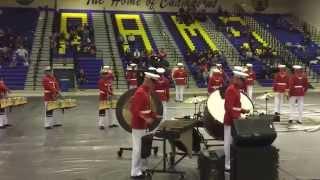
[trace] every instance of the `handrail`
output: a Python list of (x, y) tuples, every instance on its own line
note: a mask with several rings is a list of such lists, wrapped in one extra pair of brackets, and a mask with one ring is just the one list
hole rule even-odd
[[(113, 70), (115, 75), (116, 83), (116, 89), (119, 89), (119, 73), (118, 69), (116, 65), (114, 53), (112, 45), (109, 44), (110, 53), (111, 53), (112, 62)], [(105, 8), (103, 12), (104, 16), (103, 15), (104, 19), (104, 20), (106, 32), (107, 37), (109, 42), (111, 42), (110, 31), (108, 26), (107, 23), (106, 11)]]
[(38, 84), (37, 80), (37, 77), (39, 69), (39, 65), (42, 54), (43, 44), (45, 36), (45, 30), (47, 26), (48, 18), (48, 11), (49, 10), (45, 9), (45, 14), (44, 21), (41, 33), (40, 43), (40, 47), (38, 53), (35, 66), (34, 65), (33, 80), (33, 90), (36, 90), (37, 82)]

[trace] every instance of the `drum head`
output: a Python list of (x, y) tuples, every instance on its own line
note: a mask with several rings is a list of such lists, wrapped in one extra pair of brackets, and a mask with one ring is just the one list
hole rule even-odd
[[(119, 123), (122, 128), (131, 133), (132, 130), (131, 125), (131, 118), (130, 105), (131, 99), (134, 94), (136, 90), (137, 89), (130, 89), (121, 96), (120, 97), (117, 103), (116, 108), (116, 116)], [(158, 113), (156, 114), (162, 115), (163, 113), (163, 108), (161, 100), (160, 100), (156, 94), (157, 93), (152, 93), (151, 98), (151, 107), (152, 111)], [(154, 121), (154, 123), (150, 126), (150, 130), (154, 130), (159, 125), (161, 121)]]
[[(208, 134), (214, 137), (219, 139), (223, 139), (224, 134), (223, 133), (223, 126), (225, 111), (224, 106), (225, 100), (220, 96), (220, 92), (218, 90), (214, 92), (210, 95), (210, 96), (207, 103), (207, 108), (205, 109), (203, 122)], [(250, 110), (250, 114), (252, 114), (254, 110), (254, 106), (252, 102), (249, 97), (245, 94), (241, 93), (241, 104), (242, 108)], [(244, 118), (245, 116), (244, 114), (240, 115)]]

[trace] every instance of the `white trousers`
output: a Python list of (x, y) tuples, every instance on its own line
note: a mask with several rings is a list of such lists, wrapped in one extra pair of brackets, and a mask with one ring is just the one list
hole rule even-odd
[(275, 92), (274, 105), (274, 113), (281, 113), (281, 106), (283, 105), (284, 99), (284, 93), (281, 93), (277, 92), (276, 94)]
[(107, 126), (109, 126), (113, 124), (113, 115), (114, 117), (113, 111), (114, 113), (113, 109), (107, 109), (105, 110), (106, 116), (99, 116), (98, 123), (99, 128), (100, 126), (104, 126), (103, 127), (107, 124)]
[(248, 85), (247, 88), (247, 94), (249, 98), (253, 101), (253, 85)]
[(167, 113), (167, 101), (162, 101), (163, 109), (163, 120), (168, 120)]
[(0, 127), (3, 126), (10, 124), (8, 122), (8, 120), (7, 109), (5, 108), (3, 113), (4, 114), (0, 115)]
[(141, 158), (141, 147), (142, 137), (146, 135), (147, 134), (145, 129), (141, 130), (142, 129), (132, 129), (132, 161), (131, 172), (131, 176), (138, 176), (142, 175), (143, 171), (147, 169), (147, 160)]
[(181, 101), (182, 103), (183, 99), (184, 92), (185, 86), (183, 85), (176, 85), (176, 101)]
[[(303, 117), (304, 100), (304, 96), (291, 96), (289, 100), (290, 108), (289, 120), (294, 120), (296, 113), (297, 111), (298, 115), (297, 120), (300, 121), (302, 121)], [(296, 101), (297, 103), (297, 109), (296, 106)]]
[(61, 124), (61, 123), (58, 119), (54, 118), (54, 114), (55, 114), (53, 110), (52, 115), (51, 117), (47, 117), (46, 113), (47, 107), (48, 102), (45, 102), (44, 105), (45, 110), (44, 113), (44, 127), (52, 127), (50, 126)]
[(233, 139), (231, 135), (231, 126), (225, 125), (224, 126), (224, 144), (225, 160), (225, 169), (230, 169), (231, 167), (230, 163), (231, 155), (230, 149)]

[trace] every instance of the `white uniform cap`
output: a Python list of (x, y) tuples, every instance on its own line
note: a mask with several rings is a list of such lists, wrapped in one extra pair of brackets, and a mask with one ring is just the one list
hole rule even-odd
[(154, 67), (149, 67), (148, 70), (151, 71), (155, 71), (158, 70)]
[(217, 67), (221, 67), (223, 65), (221, 64), (216, 64)]
[(294, 65), (293, 68), (294, 69), (302, 69), (302, 66), (298, 65)]
[(131, 64), (129, 65), (133, 67), (137, 65), (135, 63), (131, 63)]
[(132, 67), (128, 66), (127, 69), (128, 70), (132, 70)]
[(215, 68), (214, 70), (213, 68), (213, 73), (221, 73), (221, 71), (220, 70)]
[(110, 66), (103, 66), (103, 69), (110, 69)]
[(108, 70), (104, 68), (104, 70), (103, 68), (100, 72), (101, 74), (106, 73), (108, 73)]
[(234, 71), (239, 71), (240, 72), (244, 71), (244, 68), (240, 66), (234, 66)]
[(46, 66), (44, 69), (44, 71), (50, 71), (51, 69), (51, 67), (50, 66)]
[(248, 74), (240, 71), (233, 71), (234, 76), (241, 78), (244, 78), (248, 77)]
[(279, 63), (278, 68), (286, 68), (286, 65), (280, 64)]
[(152, 73), (148, 72), (146, 72), (144, 73), (146, 78), (149, 78), (155, 80), (157, 80), (161, 77), (157, 74)]
[(165, 69), (163, 68), (159, 68), (155, 70), (157, 71), (157, 73), (161, 74), (165, 73)]
[(251, 64), (246, 64), (247, 67), (253, 67), (253, 65)]
[(184, 66), (183, 63), (177, 63), (177, 66), (181, 67)]

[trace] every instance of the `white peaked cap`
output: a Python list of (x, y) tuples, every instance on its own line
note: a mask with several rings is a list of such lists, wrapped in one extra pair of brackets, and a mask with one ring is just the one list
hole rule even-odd
[(253, 65), (251, 64), (246, 64), (247, 67), (253, 67)]
[(286, 65), (280, 64), (279, 63), (278, 68), (286, 68)]
[(177, 66), (181, 66), (180, 67), (185, 65), (182, 64), (184, 63), (177, 63)]
[(110, 66), (106, 66), (108, 65), (104, 66), (103, 65), (103, 69), (110, 69)]
[(44, 71), (50, 71), (51, 69), (51, 67), (50, 66), (46, 66), (44, 69)]
[(240, 66), (234, 66), (234, 71), (240, 71), (240, 72), (244, 71), (244, 68)]
[(223, 65), (221, 64), (216, 64), (217, 67), (221, 67)]
[(298, 65), (294, 65), (293, 68), (294, 69), (302, 69), (302, 66)]
[(153, 71), (158, 70), (154, 67), (149, 67), (148, 69), (149, 71)]
[(248, 77), (248, 74), (240, 71), (233, 71), (234, 76), (242, 78), (244, 78)]
[(220, 70), (215, 68), (214, 70), (213, 68), (213, 73), (220, 73), (221, 71)]
[(163, 68), (159, 68), (155, 71), (157, 71), (157, 73), (161, 74), (165, 73), (165, 69)]
[(128, 70), (132, 70), (132, 67), (128, 66), (127, 69)]
[(153, 80), (157, 80), (161, 77), (157, 74), (152, 73), (148, 72), (146, 72), (144, 73), (146, 78), (155, 79)]
[(137, 65), (135, 63), (131, 63), (131, 64), (129, 65), (133, 67)]
[(108, 71), (108, 70), (104, 68), (99, 72), (102, 73), (107, 73)]

